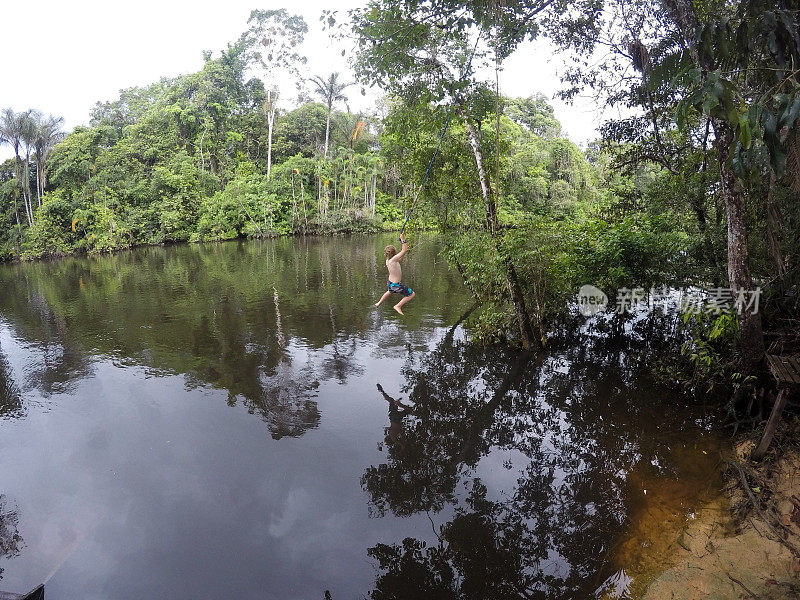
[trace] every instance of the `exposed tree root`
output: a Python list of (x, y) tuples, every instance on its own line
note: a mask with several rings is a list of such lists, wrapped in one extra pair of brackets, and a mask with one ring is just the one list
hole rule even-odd
[(741, 483), (742, 488), (745, 493), (750, 505), (756, 512), (761, 520), (767, 527), (773, 535), (774, 539), (790, 550), (795, 557), (800, 558), (800, 550), (791, 542), (786, 537), (790, 530), (778, 520), (772, 517), (773, 511), (768, 509), (770, 514), (765, 513), (760, 503), (754, 496), (748, 477), (758, 484), (762, 491), (762, 495), (771, 496), (769, 492), (770, 488), (766, 480), (758, 475), (748, 466), (735, 459), (728, 459), (723, 457), (723, 461), (735, 470)]

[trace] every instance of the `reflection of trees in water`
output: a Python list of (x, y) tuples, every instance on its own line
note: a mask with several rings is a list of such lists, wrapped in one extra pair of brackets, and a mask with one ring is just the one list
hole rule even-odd
[(379, 544), (368, 550), (368, 555), (377, 561), (381, 571), (370, 597), (376, 600), (394, 598), (445, 599), (470, 598), (486, 600), (534, 597), (536, 593), (549, 578), (542, 576), (538, 565), (547, 558), (546, 547), (536, 538), (536, 532), (522, 519), (508, 511), (504, 504), (487, 500), (487, 488), (477, 480), (472, 482), (464, 507), (457, 508), (455, 516), (438, 531), (439, 543), (430, 546), (409, 537), (400, 544)]
[(16, 329), (24, 333), (22, 337), (36, 346), (35, 360), (26, 365), (26, 373), (24, 381), (19, 383), (26, 388), (36, 388), (45, 396), (69, 392), (71, 388), (78, 380), (91, 374), (91, 365), (88, 355), (73, 338), (64, 318), (52, 310), (44, 295), (35, 290), (26, 288), (27, 295), (21, 295), (10, 291), (4, 301), (13, 305), (12, 313), (24, 315), (22, 320), (14, 323)]
[(0, 347), (0, 419), (11, 417), (20, 417), (23, 413), (23, 407), (20, 392), (13, 378), (10, 366)]
[[(610, 568), (602, 563), (615, 539), (623, 532), (629, 508), (642, 492), (628, 481), (642, 474), (677, 477), (669, 447), (675, 441), (669, 431), (681, 431), (680, 439), (703, 433), (685, 414), (659, 399), (659, 391), (637, 372), (638, 355), (648, 343), (644, 337), (620, 345), (620, 338), (584, 338), (561, 352), (556, 349), (534, 369), (503, 349), (484, 351), (446, 340), (416, 370), (406, 370), (407, 390), (416, 407), (404, 430), (402, 442), (390, 446), (386, 463), (369, 467), (362, 476), (362, 485), (369, 494), (372, 513), (403, 516), (453, 505), (454, 516), (439, 529), (437, 543), (426, 546), (421, 540), (407, 539), (398, 544), (378, 544), (367, 551), (381, 568), (371, 598), (566, 598), (590, 595), (603, 579), (598, 576)], [(481, 482), (479, 461), (495, 449), (513, 457), (506, 466), (515, 470), (516, 482), (511, 489), (487, 491), (487, 483)]]
[(285, 436), (298, 437), (308, 429), (317, 427), (321, 417), (316, 401), (311, 399), (316, 395), (318, 383), (315, 379), (313, 368), (310, 362), (302, 369), (298, 371), (294, 367), (287, 348), (287, 339), (283, 329), (280, 307), (280, 301), (277, 289), (273, 288), (276, 317), (276, 342), (280, 358), (270, 374), (265, 379), (263, 385), (262, 404), (249, 403), (248, 410), (252, 413), (257, 410), (267, 424), (273, 438), (278, 439)]
[[(45, 394), (60, 393), (89, 374), (92, 356), (104, 356), (125, 365), (143, 365), (154, 375), (185, 374), (188, 387), (211, 386), (226, 390), (230, 403), (242, 403), (269, 423), (273, 435), (300, 435), (307, 428), (317, 426), (320, 419), (314, 399), (319, 380), (330, 379), (343, 383), (364, 370), (356, 359), (357, 343), (367, 324), (364, 310), (374, 292), (375, 242), (367, 239), (355, 244), (348, 240), (297, 239), (201, 247), (144, 248), (133, 252), (93, 258), (14, 266), (0, 273), (0, 285), (9, 291), (0, 296), (0, 308), (15, 336), (26, 341), (34, 359), (26, 368), (27, 379), (17, 382), (23, 390), (35, 385)], [(303, 352), (313, 359), (314, 375)]]
[(316, 394), (318, 383), (314, 378), (314, 373), (310, 365), (299, 371), (292, 368), (289, 362), (276, 369), (276, 374), (266, 380), (261, 402), (248, 402), (248, 412), (258, 413), (267, 424), (273, 438), (278, 439), (285, 436), (298, 437), (306, 431), (318, 427), (321, 416), (316, 401), (312, 399)]
[(332, 337), (330, 354), (322, 361), (319, 368), (320, 372), (320, 378), (324, 380), (335, 379), (339, 384), (344, 385), (349, 377), (362, 375), (364, 368), (357, 361), (355, 357), (357, 350), (357, 340), (353, 335), (342, 341), (337, 328), (333, 306), (329, 305), (330, 324)]
[[(18, 531), (19, 520), (17, 508), (11, 506), (5, 495), (0, 494), (0, 558), (5, 558), (9, 559), (18, 556), (23, 545), (23, 540)], [(0, 578), (1, 580), (4, 569), (0, 566)]]
[(278, 294), (275, 290), (276, 325), (271, 335), (258, 336), (249, 326), (236, 302), (227, 297), (218, 303), (214, 311), (215, 319), (213, 323), (207, 316), (202, 316), (193, 333), (192, 353), (193, 369), (186, 379), (191, 387), (207, 384), (226, 389), (228, 393), (228, 404), (235, 405), (240, 398), (250, 414), (258, 414), (267, 424), (273, 438), (278, 439), (285, 436), (296, 437), (319, 425), (320, 415), (314, 398), (318, 384), (310, 364), (297, 370), (290, 355), (282, 325)]
[(38, 389), (45, 396), (57, 394), (69, 393), (77, 381), (90, 375), (91, 367), (87, 354), (79, 348), (65, 335), (58, 343), (49, 343), (40, 347), (39, 352), (40, 363), (34, 363), (30, 372), (26, 376), (26, 385)]
[[(377, 332), (374, 321), (380, 314), (366, 309), (373, 301), (381, 240), (366, 238), (287, 238), (262, 242), (144, 248), (107, 256), (9, 266), (0, 273), (0, 309), (15, 337), (25, 341), (34, 359), (26, 367), (26, 378), (16, 381), (23, 392), (33, 385), (46, 394), (63, 393), (91, 372), (93, 358), (99, 356), (127, 366), (143, 365), (153, 375), (185, 374), (188, 387), (210, 386), (226, 390), (230, 403), (242, 403), (269, 422), (273, 435), (297, 435), (319, 423), (314, 398), (319, 381), (332, 380), (342, 384), (365, 371), (357, 356), (368, 337), (383, 348), (407, 343), (416, 348), (430, 342), (431, 327), (416, 327), (431, 309), (445, 322), (452, 321), (455, 302), (439, 306), (436, 300), (454, 287), (457, 276), (435, 265), (436, 243), (420, 240), (408, 272), (426, 283), (426, 294), (405, 321), (409, 328), (384, 327)], [(388, 331), (395, 337), (385, 343), (377, 338)], [(313, 358), (313, 375), (305, 356)], [(381, 286), (385, 274), (380, 264)]]
[[(453, 502), (456, 485), (467, 467), (474, 467), (478, 459), (487, 452), (492, 442), (486, 433), (494, 419), (493, 411), (502, 402), (507, 401), (504, 394), (492, 394), (493, 389), (509, 389), (514, 376), (504, 379), (502, 369), (508, 363), (503, 360), (486, 361), (485, 356), (464, 344), (442, 343), (437, 350), (429, 355), (419, 370), (404, 370), (409, 383), (404, 387), (415, 407), (414, 417), (398, 442), (388, 449), (389, 462), (369, 467), (362, 477), (362, 485), (370, 494), (372, 511), (382, 515), (388, 510), (399, 516), (407, 516), (419, 511), (440, 510), (447, 502)], [(516, 376), (527, 361), (525, 354), (510, 361), (517, 367), (511, 371)]]

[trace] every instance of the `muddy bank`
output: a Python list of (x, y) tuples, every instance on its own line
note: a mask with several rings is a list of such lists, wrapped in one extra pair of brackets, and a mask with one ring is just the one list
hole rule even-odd
[[(631, 586), (631, 595), (645, 600), (759, 598), (779, 600), (800, 598), (800, 449), (795, 441), (800, 437), (800, 426), (786, 424), (783, 428), (777, 445), (759, 466), (748, 465), (747, 460), (754, 446), (752, 440), (741, 440), (732, 451), (722, 453), (720, 465), (724, 479), (723, 491), (712, 498), (707, 498), (696, 512), (687, 514), (678, 536), (667, 542), (663, 570), (649, 582), (643, 593)], [(669, 538), (674, 528), (665, 529), (665, 537)]]

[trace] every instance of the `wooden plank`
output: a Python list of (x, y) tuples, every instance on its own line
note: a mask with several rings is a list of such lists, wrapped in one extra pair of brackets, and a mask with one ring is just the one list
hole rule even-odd
[(800, 377), (795, 370), (794, 366), (791, 361), (791, 357), (777, 357), (780, 363), (784, 374), (784, 381), (792, 383), (800, 383)]
[(786, 388), (782, 388), (779, 392), (770, 415), (768, 422), (758, 446), (752, 455), (752, 460), (760, 460), (765, 455), (774, 435), (776, 429), (782, 413), (786, 404), (789, 392)]
[(786, 361), (790, 369), (793, 373), (795, 383), (800, 383), (800, 364), (796, 357), (786, 357)]
[(781, 357), (777, 357), (777, 365), (779, 366), (781, 373), (781, 383), (793, 382), (792, 375), (787, 366), (781, 359)]
[(800, 364), (795, 357), (783, 356), (767, 355), (767, 360), (770, 371), (778, 383), (795, 384), (800, 384)]
[(784, 378), (782, 370), (782, 366), (778, 356), (771, 355), (767, 355), (768, 362), (770, 370), (773, 376), (777, 382), (781, 382)]
[(777, 380), (779, 380), (779, 378), (775, 370), (775, 364), (774, 359), (776, 358), (772, 355), (766, 355), (769, 370), (773, 377)]

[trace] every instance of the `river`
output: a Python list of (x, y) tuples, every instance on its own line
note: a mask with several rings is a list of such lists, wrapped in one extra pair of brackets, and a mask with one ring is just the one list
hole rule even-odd
[[(624, 346), (609, 344), (602, 333), (585, 327), (576, 340), (535, 356), (468, 344), (468, 331), (456, 324), (473, 300), (441, 256), (435, 238), (420, 238), (404, 262), (404, 282), (418, 292), (401, 317), (389, 305), (371, 307), (386, 287), (382, 248), (393, 236), (273, 239), (273, 240), (146, 248), (105, 256), (0, 266), (0, 589), (21, 593), (45, 581), (48, 600), (182, 598), (308, 599), (401, 598), (568, 598), (593, 596), (602, 585), (635, 591), (665, 559), (665, 542), (717, 488), (713, 417), (684, 403), (641, 371), (637, 357), (648, 341), (636, 332)], [(410, 408), (394, 412), (375, 384)]]

